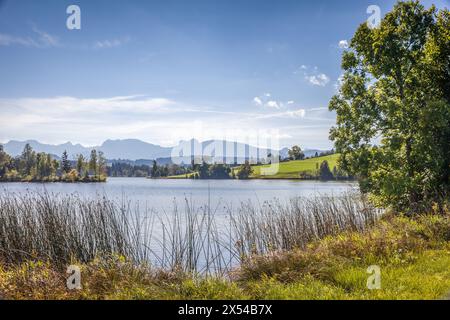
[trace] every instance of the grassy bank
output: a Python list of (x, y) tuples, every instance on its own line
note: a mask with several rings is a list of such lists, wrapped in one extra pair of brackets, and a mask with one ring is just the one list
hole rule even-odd
[[(156, 221), (141, 220), (129, 210), (126, 203), (119, 205), (105, 199), (86, 200), (73, 197), (60, 197), (47, 195), (7, 196), (0, 197), (0, 298), (9, 299), (438, 299), (450, 292), (450, 212), (444, 215), (428, 214), (413, 219), (386, 214), (378, 220), (376, 211), (361, 199), (351, 196), (305, 200), (298, 199), (288, 204), (272, 203), (259, 208), (244, 203), (238, 211), (230, 214), (229, 242), (220, 236), (213, 213), (187, 207), (183, 213), (177, 210), (169, 217)], [(153, 253), (144, 235), (151, 231), (148, 227), (155, 224), (164, 231), (163, 240), (159, 242), (160, 254), (152, 256), (160, 263), (148, 263)], [(82, 290), (69, 290), (66, 286), (66, 269), (70, 263), (81, 267)], [(366, 271), (371, 264), (381, 267), (381, 290), (367, 290), (366, 283), (369, 275)], [(229, 256), (239, 262), (232, 266), (226, 263)]]
[[(323, 161), (327, 161), (331, 170), (335, 167), (337, 167), (337, 161), (339, 157), (339, 154), (335, 154), (326, 156), (313, 158), (302, 160), (289, 161), (285, 162), (280, 162), (279, 165), (278, 172), (273, 175), (261, 175), (261, 169), (265, 168), (269, 168), (269, 165), (252, 165), (253, 172), (249, 179), (301, 179), (301, 175), (302, 173), (313, 176), (317, 175), (318, 169), (320, 165)], [(194, 173), (190, 173), (186, 174), (166, 177), (168, 179), (188, 179), (192, 178)], [(233, 170), (236, 176), (239, 168), (233, 168)]]
[[(6, 299), (436, 299), (443, 298), (450, 290), (450, 216), (425, 216), (413, 220), (400, 217), (385, 217), (374, 226), (363, 232), (346, 232), (310, 243), (306, 248), (251, 257), (232, 273), (230, 277), (196, 277), (181, 271), (162, 271), (142, 265), (137, 265), (119, 256), (105, 257), (81, 264), (82, 290), (66, 290), (66, 273), (49, 262), (25, 261), (19, 264), (8, 265), (2, 264), (0, 271), (0, 295)], [(378, 264), (381, 269), (381, 290), (368, 290), (366, 286), (368, 265)]]
[(338, 153), (326, 156), (294, 161), (282, 162), (279, 165), (279, 169), (277, 174), (273, 175), (261, 175), (261, 169), (270, 167), (268, 165), (264, 165), (252, 166), (253, 172), (250, 178), (259, 179), (299, 179), (302, 172), (310, 174), (314, 174), (318, 169), (320, 165), (323, 161), (327, 161), (331, 170), (337, 165), (337, 161), (339, 157)]

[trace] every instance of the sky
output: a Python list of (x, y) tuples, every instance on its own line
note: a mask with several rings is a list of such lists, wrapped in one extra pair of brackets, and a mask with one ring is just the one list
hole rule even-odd
[[(380, 6), (382, 15), (391, 9), (395, 1), (355, 0), (338, 1), (330, 0), (301, 1), (297, 0), (237, 0), (181, 1), (57, 0), (0, 0), (0, 142), (33, 139), (54, 144), (70, 141), (88, 146), (97, 145), (107, 139), (134, 138), (165, 146), (175, 146), (180, 140), (197, 139), (225, 139), (245, 142), (259, 137), (258, 144), (265, 146), (268, 139), (282, 147), (297, 144), (304, 148), (331, 149), (332, 143), (328, 138), (330, 128), (335, 122), (335, 114), (328, 111), (328, 102), (338, 89), (341, 57), (358, 25), (368, 19), (367, 6), (374, 4)], [(66, 25), (68, 5), (79, 5), (81, 12), (81, 30), (69, 30)], [(450, 7), (448, 0), (422, 1), (427, 6), (433, 3), (440, 7)]]

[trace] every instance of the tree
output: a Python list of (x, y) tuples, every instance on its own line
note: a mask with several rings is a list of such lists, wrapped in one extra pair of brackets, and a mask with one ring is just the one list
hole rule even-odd
[(331, 171), (327, 160), (325, 160), (320, 164), (319, 175), (320, 180), (333, 180), (334, 178), (334, 177)]
[(369, 195), (376, 204), (409, 212), (421, 210), (450, 192), (449, 171), (450, 151), (450, 109), (449, 82), (450, 58), (449, 13), (444, 10), (438, 13), (434, 7), (426, 9), (417, 1), (397, 2), (391, 12), (386, 15), (378, 28), (370, 29), (366, 23), (360, 26), (351, 41), (349, 50), (343, 53), (342, 64), (344, 74), (339, 93), (330, 100), (329, 109), (337, 112), (337, 126), (331, 129), (330, 138), (334, 140), (336, 151), (340, 153), (339, 166), (349, 173), (359, 178), (361, 190)]
[[(56, 176), (56, 172), (58, 168), (57, 163), (59, 163), (55, 160), (53, 160), (50, 154), (46, 154), (46, 158), (47, 158), (46, 162), (48, 166), (49, 170), (48, 176), (52, 177)], [(56, 162), (56, 166), (55, 164)]]
[(28, 176), (32, 175), (36, 165), (36, 155), (31, 146), (27, 143), (25, 146), (23, 151), (19, 160), (19, 172), (24, 176)]
[(98, 154), (98, 162), (97, 166), (98, 170), (98, 174), (99, 176), (106, 175), (106, 171), (107, 161), (105, 157), (103, 152), (101, 151), (99, 151)]
[(68, 159), (68, 155), (66, 150), (65, 150), (62, 155), (61, 162), (61, 168), (64, 174), (65, 173), (69, 173), (71, 170), (71, 165), (69, 160)]
[(299, 146), (293, 146), (288, 152), (289, 158), (292, 160), (302, 160), (306, 157)]
[(48, 154), (44, 153), (38, 153), (37, 156), (37, 168), (36, 173), (37, 171), (37, 176), (42, 179), (43, 178), (50, 177), (52, 174), (52, 168), (51, 157), (49, 160)]
[(9, 155), (4, 151), (3, 145), (0, 144), (0, 179), (3, 179), (6, 175), (8, 171), (8, 167), (10, 163), (11, 159)]
[(97, 160), (98, 162), (97, 152), (94, 148), (91, 152), (90, 156), (89, 165), (89, 170), (91, 173), (92, 174), (96, 176), (97, 174)]
[(151, 177), (154, 178), (158, 177), (159, 175), (159, 169), (156, 161), (154, 160), (153, 159), (153, 163), (151, 171)]
[(230, 167), (224, 164), (215, 164), (211, 166), (209, 170), (210, 171), (209, 175), (211, 179), (229, 179), (231, 178), (230, 175), (231, 170)]
[(202, 161), (202, 163), (199, 167), (199, 178), (202, 179), (208, 179), (210, 176), (209, 169), (209, 165), (204, 161)]
[(83, 155), (81, 154), (80, 153), (77, 157), (76, 169), (79, 175), (81, 176), (83, 171), (85, 167), (85, 160)]
[(238, 174), (237, 175), (240, 180), (244, 180), (249, 178), (253, 172), (253, 170), (251, 166), (248, 161), (244, 161), (246, 162), (240, 166), (238, 170)]

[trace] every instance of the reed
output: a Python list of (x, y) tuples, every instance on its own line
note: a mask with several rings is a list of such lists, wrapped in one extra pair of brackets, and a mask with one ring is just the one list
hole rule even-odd
[(135, 265), (150, 264), (153, 268), (196, 275), (225, 275), (251, 256), (306, 247), (309, 242), (347, 230), (362, 231), (377, 220), (379, 213), (360, 196), (351, 193), (338, 197), (318, 196), (312, 199), (296, 198), (285, 204), (275, 201), (256, 206), (249, 202), (243, 203), (237, 211), (229, 210), (225, 216), (208, 205), (196, 208), (186, 198), (185, 207), (181, 210), (175, 205), (171, 212), (158, 213), (125, 200), (118, 202), (99, 196), (93, 199), (84, 199), (75, 194), (69, 195), (38, 193), (13, 194), (5, 192), (0, 195), (0, 263), (16, 265), (31, 260), (44, 260), (63, 268), (72, 262), (87, 263), (95, 259), (120, 255), (125, 257)]
[(233, 235), (236, 249), (241, 260), (253, 255), (262, 255), (274, 251), (286, 251), (298, 248), (305, 248), (307, 244), (331, 235), (335, 235), (343, 231), (362, 231), (373, 224), (380, 215), (381, 211), (371, 206), (363, 196), (357, 193), (347, 193), (340, 196), (318, 195), (312, 198), (294, 198), (284, 205), (278, 201), (268, 202), (259, 207), (255, 207), (252, 203), (243, 203), (237, 214), (232, 215)]

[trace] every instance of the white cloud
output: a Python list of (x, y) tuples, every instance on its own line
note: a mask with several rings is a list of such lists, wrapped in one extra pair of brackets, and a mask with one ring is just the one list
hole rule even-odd
[(329, 83), (330, 79), (328, 76), (322, 73), (315, 75), (308, 75), (304, 77), (313, 85), (320, 86), (324, 87), (325, 86)]
[(263, 106), (270, 109), (284, 109), (296, 103), (292, 100), (285, 102), (278, 100), (271, 99), (272, 95), (269, 93), (264, 93), (263, 95), (254, 97), (253, 100), (253, 104), (257, 106)]
[(53, 36), (46, 32), (38, 29), (35, 25), (33, 28), (33, 32), (35, 32), (39, 37), (39, 41), (43, 46), (48, 47), (54, 47), (59, 46), (59, 41), (57, 37)]
[(263, 106), (261, 105), (263, 104), (261, 98), (257, 97), (254, 97), (253, 101), (255, 105), (259, 106)]
[(272, 100), (268, 101), (267, 102), (265, 105), (266, 107), (278, 109), (280, 108), (280, 104), (276, 101)]
[(117, 47), (121, 46), (129, 42), (131, 38), (127, 37), (123, 37), (125, 38), (98, 41), (94, 44), (94, 48), (97, 49), (105, 49)]
[(0, 46), (9, 46), (14, 45), (27, 46), (36, 46), (38, 45), (33, 39), (29, 38), (25, 38), (17, 37), (6, 34), (0, 34)]
[[(269, 108), (250, 113), (222, 108), (218, 109), (187, 104), (162, 97), (150, 97), (139, 95), (132, 96), (118, 96), (103, 98), (56, 97), (40, 98), (0, 99), (0, 141), (35, 139), (45, 143), (62, 143), (68, 141), (85, 145), (97, 145), (107, 139), (121, 139), (134, 138), (158, 144), (172, 145), (179, 141), (194, 138), (205, 141), (214, 138), (223, 138), (226, 133), (242, 130), (249, 135), (274, 129), (280, 131), (281, 143), (287, 145), (309, 143), (313, 146), (328, 143), (328, 131), (333, 122), (335, 116), (325, 110), (311, 114), (314, 118), (309, 115), (310, 109), (288, 109), (287, 101), (281, 108), (282, 101), (270, 100), (273, 106), (278, 105), (281, 109)], [(305, 137), (306, 131), (300, 130), (294, 132), (288, 128), (301, 123), (306, 126), (321, 125), (315, 135)], [(270, 101), (261, 99), (263, 106)], [(287, 132), (293, 137), (287, 137)]]
[(43, 48), (52, 47), (56, 47), (60, 45), (58, 38), (46, 32), (39, 29), (35, 26), (33, 26), (32, 30), (36, 35), (33, 37), (23, 37), (6, 34), (0, 34), (0, 46), (11, 46), (16, 45), (26, 47)]
[(69, 115), (72, 117), (83, 116), (85, 112), (92, 115), (103, 114), (109, 112), (116, 112), (134, 114), (140, 113), (169, 112), (176, 111), (170, 107), (174, 106), (175, 102), (165, 98), (144, 98), (141, 96), (118, 96), (107, 98), (85, 98), (65, 97), (41, 98), (0, 99), (0, 108), (7, 107), (15, 107), (27, 112), (40, 115), (51, 115), (56, 116)]
[(311, 67), (307, 67), (309, 66), (302, 65), (298, 70), (293, 73), (296, 74), (303, 74), (304, 78), (311, 84), (317, 86), (321, 86), (323, 87), (327, 85), (330, 81), (330, 79), (326, 74), (319, 72), (319, 68), (317, 66)]
[(304, 109), (296, 109), (298, 110), (294, 110), (282, 112), (267, 114), (258, 116), (257, 118), (260, 119), (282, 118), (304, 118), (306, 114), (306, 110)]
[(347, 49), (349, 48), (349, 44), (347, 40), (341, 40), (340, 42), (339, 40), (338, 47), (341, 49)]

